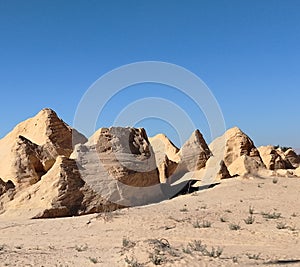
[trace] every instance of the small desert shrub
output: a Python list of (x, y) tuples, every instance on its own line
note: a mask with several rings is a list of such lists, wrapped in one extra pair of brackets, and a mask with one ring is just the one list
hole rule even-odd
[(88, 248), (88, 247), (86, 244), (81, 246), (76, 245), (75, 248), (75, 250), (79, 251), (77, 252), (82, 252), (87, 250)]
[(184, 208), (180, 209), (180, 212), (188, 212), (188, 209), (187, 208)]
[(131, 241), (128, 239), (124, 237), (122, 241), (122, 244), (124, 248), (131, 248), (135, 246), (136, 244), (136, 243)]
[(249, 206), (249, 214), (252, 215), (254, 214), (254, 210), (255, 211), (253, 206)]
[(223, 252), (223, 248), (219, 247), (216, 248), (212, 247), (211, 251), (207, 251), (207, 256), (215, 258), (219, 258), (222, 254)]
[(156, 251), (156, 253), (150, 253), (149, 258), (151, 262), (155, 265), (160, 265), (165, 262), (166, 259), (165, 256), (161, 255)]
[(191, 250), (199, 252), (204, 256), (212, 257), (214, 258), (218, 258), (222, 255), (223, 251), (223, 248), (219, 247), (216, 248), (212, 247), (211, 250), (208, 250), (206, 245), (201, 242), (203, 241), (198, 240), (194, 240), (191, 244), (190, 242), (188, 246)]
[(202, 224), (202, 228), (210, 228), (212, 225), (213, 224), (209, 221), (204, 220)]
[(204, 220), (201, 224), (198, 220), (194, 223), (193, 222), (193, 227), (196, 228), (210, 228), (212, 225), (213, 224), (209, 221)]
[(249, 259), (255, 260), (259, 260), (260, 258), (261, 253), (257, 254), (252, 254), (248, 253), (245, 255), (247, 255)]
[(244, 220), (245, 223), (249, 225), (254, 223), (255, 221), (255, 217), (251, 215), (249, 216), (245, 219)]
[(289, 227), (284, 223), (281, 222), (277, 223), (277, 224), (276, 228), (280, 230), (286, 229)]
[(266, 212), (268, 213), (264, 212), (260, 213), (262, 214), (264, 218), (269, 219), (279, 219), (281, 217), (281, 213), (272, 212), (274, 213)]
[(205, 250), (206, 252), (206, 247), (207, 247), (204, 243), (203, 245), (201, 240), (195, 240), (191, 243), (189, 243), (189, 247), (194, 251), (201, 252), (202, 254)]
[(201, 228), (201, 223), (197, 220), (193, 223), (193, 227), (196, 228)]
[(137, 260), (133, 258), (129, 259), (126, 255), (125, 262), (130, 267), (143, 267), (143, 265), (137, 262)]
[(99, 262), (97, 258), (89, 257), (89, 259), (91, 262), (95, 264)]
[(232, 211), (228, 209), (226, 209), (225, 212), (228, 213), (232, 213)]
[(295, 218), (296, 216), (297, 218), (297, 214), (294, 212), (291, 216)]
[(239, 224), (231, 223), (229, 225), (229, 229), (235, 231), (237, 231), (241, 229), (241, 228)]
[(224, 223), (228, 221), (227, 220), (225, 217), (221, 216), (220, 219), (220, 221)]
[(273, 178), (272, 182), (274, 183), (272, 184), (277, 184), (278, 182), (278, 178)]
[(192, 254), (192, 252), (190, 248), (189, 249), (189, 245), (187, 248), (183, 248), (182, 251), (183, 253), (188, 254)]

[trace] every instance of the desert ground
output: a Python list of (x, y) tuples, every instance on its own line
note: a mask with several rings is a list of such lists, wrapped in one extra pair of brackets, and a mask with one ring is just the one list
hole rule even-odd
[(128, 208), (110, 212), (67, 218), (25, 220), (20, 218), (2, 218), (0, 222), (0, 266), (7, 266), (177, 266), (300, 266), (300, 240), (299, 236), (300, 224), (300, 179), (283, 177), (262, 177), (248, 178), (238, 177), (225, 180), (215, 187), (147, 206)]

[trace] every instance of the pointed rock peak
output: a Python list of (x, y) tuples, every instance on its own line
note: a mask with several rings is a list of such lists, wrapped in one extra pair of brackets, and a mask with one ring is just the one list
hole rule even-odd
[(199, 130), (197, 129), (192, 133), (190, 137), (184, 144), (181, 149), (181, 150), (192, 145), (193, 143), (193, 146), (199, 146), (206, 150), (210, 151), (209, 150), (208, 146), (203, 136)]
[(177, 150), (176, 153), (180, 150), (179, 149), (165, 134), (161, 133), (158, 134), (152, 137), (149, 137), (149, 139), (150, 143), (158, 141), (160, 141), (166, 145), (171, 146), (175, 149), (173, 150)]

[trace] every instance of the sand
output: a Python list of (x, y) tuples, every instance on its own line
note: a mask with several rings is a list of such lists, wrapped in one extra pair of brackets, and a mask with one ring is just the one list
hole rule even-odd
[[(226, 180), (216, 187), (182, 196), (156, 204), (140, 207), (122, 209), (111, 213), (97, 214), (67, 218), (27, 220), (19, 218), (2, 218), (0, 222), (0, 266), (152, 266), (156, 263), (162, 266), (281, 266), (288, 261), (292, 262), (287, 266), (300, 266), (300, 246), (299, 232), (300, 228), (300, 178), (283, 178), (264, 177), (251, 179), (238, 177)], [(253, 208), (254, 224), (246, 224), (243, 220), (250, 216), (249, 207)], [(216, 248), (220, 247), (221, 255), (208, 255), (207, 251), (212, 253), (212, 247)], [(276, 219), (265, 218), (262, 213), (268, 214), (282, 214)], [(201, 241), (202, 251), (195, 251), (195, 241)], [(230, 230), (235, 225), (239, 225), (241, 230)], [(206, 251), (202, 249), (204, 244), (207, 245)], [(203, 224), (208, 227), (211, 222), (211, 227), (203, 228)]]

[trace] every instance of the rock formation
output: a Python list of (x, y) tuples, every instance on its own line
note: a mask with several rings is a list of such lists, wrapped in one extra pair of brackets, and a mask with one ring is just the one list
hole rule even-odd
[(298, 168), (300, 165), (300, 156), (298, 155), (297, 154), (293, 149), (289, 149), (285, 152), (284, 153), (284, 159), (290, 163), (290, 165), (294, 168)]
[(265, 167), (264, 163), (263, 163), (259, 153), (252, 140), (243, 132), (239, 128), (235, 127), (235, 128), (230, 129), (222, 136), (218, 138), (211, 143), (209, 147), (215, 157), (223, 159), (224, 163), (228, 169), (231, 176), (238, 175), (242, 176), (251, 173), (256, 173), (260, 169)]
[(85, 137), (74, 130), (57, 117), (56, 113), (49, 109), (44, 109), (38, 113), (35, 117), (29, 119), (17, 125), (10, 133), (0, 140), (0, 176), (6, 181), (11, 180), (17, 185), (32, 184), (38, 181), (53, 165), (57, 156), (59, 155), (70, 156), (73, 149), (72, 140), (73, 138), (75, 143), (87, 141)]
[(144, 129), (127, 128), (117, 127), (101, 128), (84, 144), (76, 146), (75, 150), (71, 157), (75, 159), (80, 167), (82, 177), (92, 188), (96, 192), (105, 198), (115, 203), (125, 206), (140, 205), (152, 202), (162, 197), (159, 187), (159, 174), (156, 165), (155, 156)]
[(269, 170), (285, 169), (292, 168), (292, 167), (291, 163), (287, 160), (286, 161), (284, 152), (277, 149), (273, 146), (262, 146), (258, 148), (258, 149), (264, 163)]
[[(0, 140), (0, 213), (7, 217), (47, 218), (78, 215), (113, 210), (124, 207), (142, 205), (160, 201), (178, 194), (183, 188), (188, 192), (190, 187), (208, 186), (221, 180), (236, 175), (258, 174), (263, 168), (267, 173), (275, 169), (274, 174), (288, 177), (300, 175), (300, 159), (293, 150), (282, 151), (273, 147), (262, 147), (257, 150), (252, 140), (238, 128), (230, 129), (221, 137), (214, 141), (208, 146), (199, 130), (195, 131), (179, 150), (166, 136), (161, 134), (149, 139), (144, 129), (116, 127), (102, 128), (97, 131), (88, 139), (59, 119), (54, 111), (45, 108), (34, 117), (23, 122), (16, 126), (13, 131)], [(285, 170), (292, 168), (296, 170)]]
[(178, 165), (180, 158), (178, 154), (179, 150), (164, 134), (159, 134), (151, 138), (149, 138), (149, 141), (153, 149), (153, 151), (155, 155), (156, 163), (157, 168), (158, 166), (160, 181), (162, 183), (166, 183), (168, 178), (169, 177), (174, 173)]

